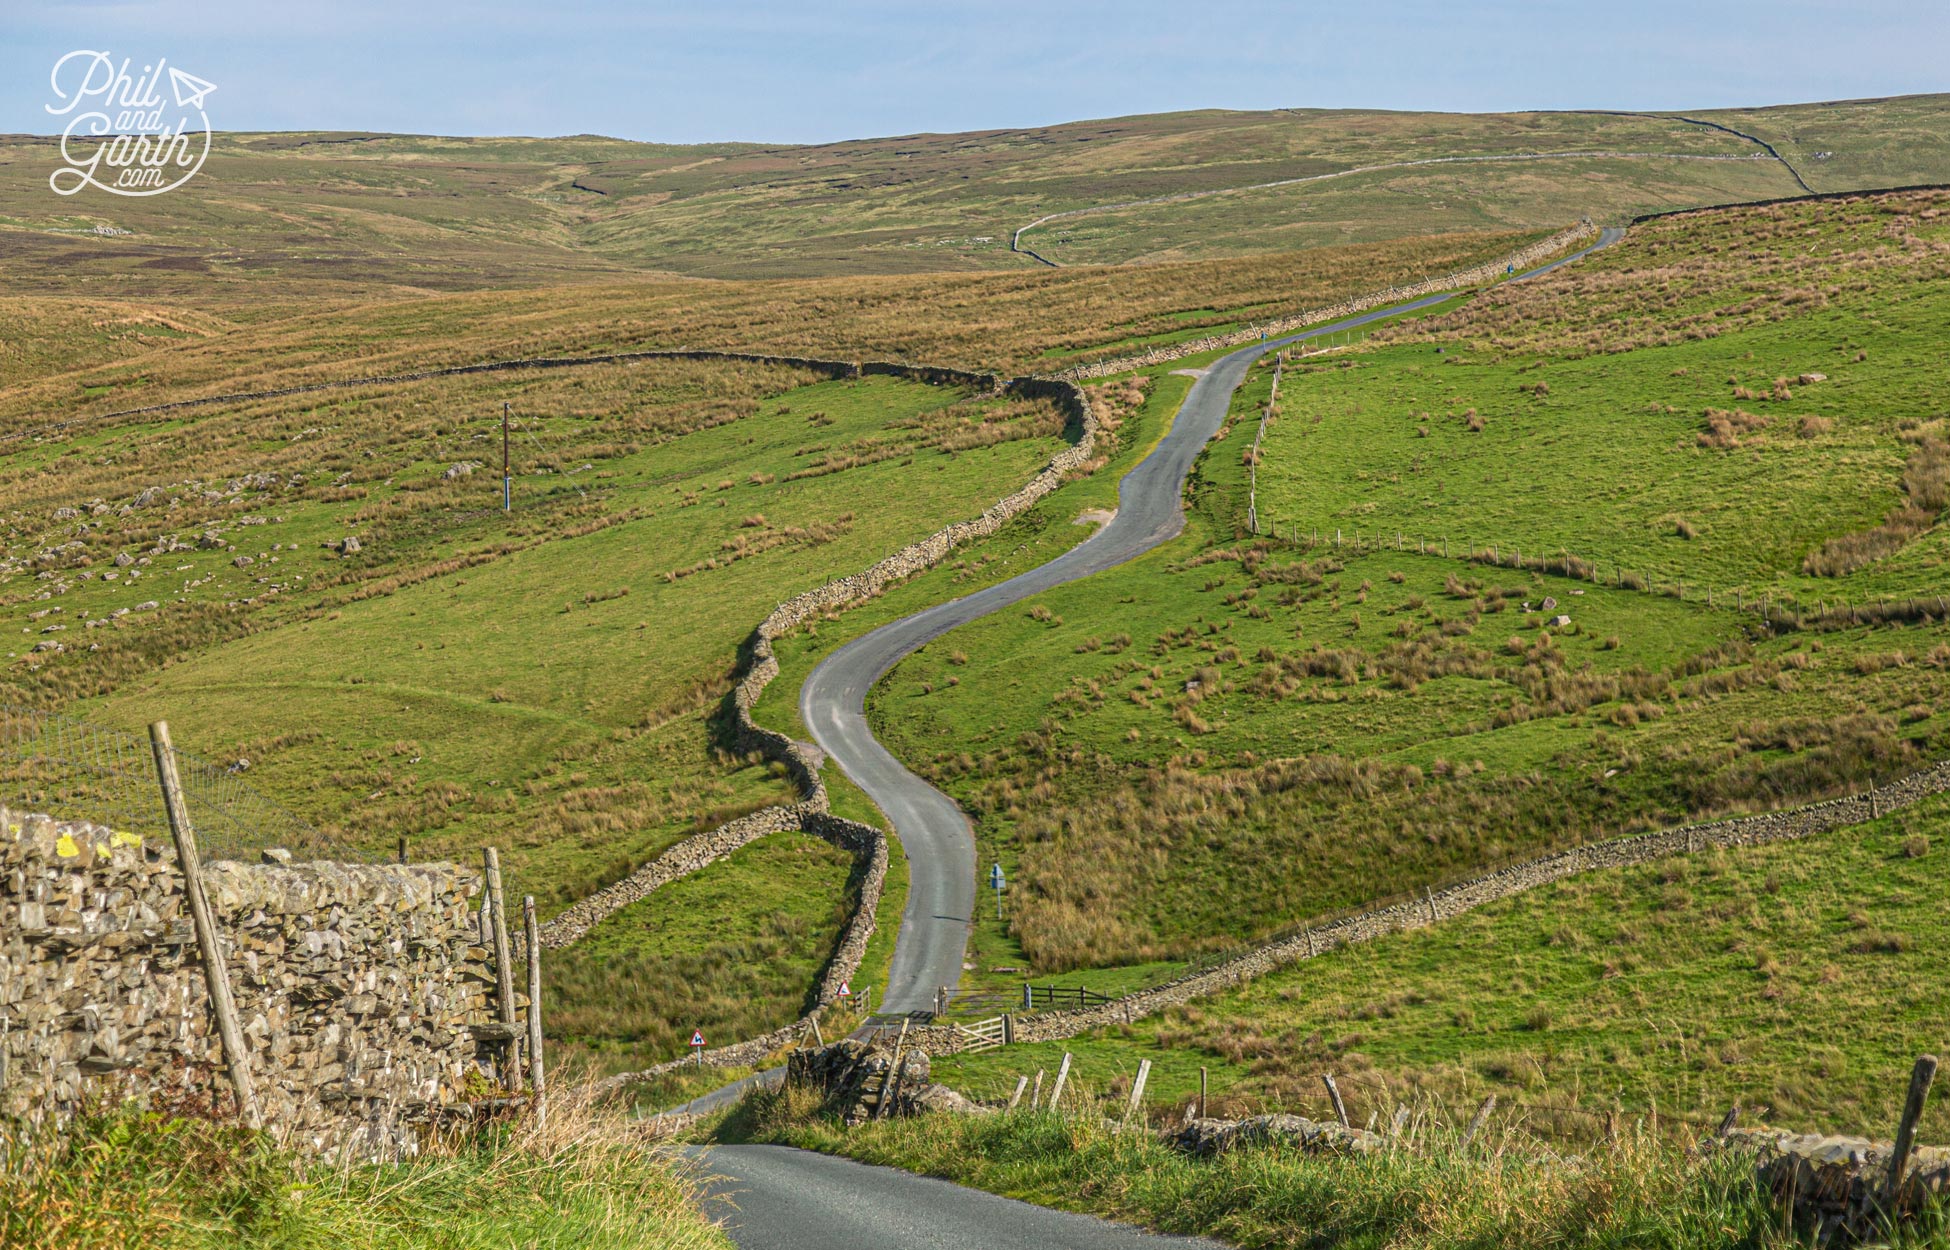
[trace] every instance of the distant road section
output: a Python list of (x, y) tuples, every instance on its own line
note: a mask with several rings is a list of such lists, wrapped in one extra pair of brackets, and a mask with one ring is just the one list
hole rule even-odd
[[(975, 844), (970, 824), (956, 802), (909, 771), (872, 734), (863, 711), (868, 690), (902, 659), (948, 631), (1055, 587), (1118, 566), (1176, 537), (1183, 529), (1182, 492), (1189, 468), (1225, 419), (1233, 393), (1258, 355), (1295, 342), (1355, 328), (1452, 298), (1448, 292), (1366, 313), (1237, 350), (1218, 360), (1193, 384), (1167, 437), (1119, 483), (1119, 506), (1115, 518), (1079, 546), (1015, 578), (890, 623), (840, 648), (814, 669), (801, 690), (800, 711), (817, 744), (886, 814), (909, 859), (909, 893), (886, 988), (874, 1000), (883, 1013), (931, 1010), (937, 989), (958, 984), (976, 896)], [(1533, 277), (1619, 240), (1624, 231), (1606, 228), (1594, 246), (1520, 276)]]

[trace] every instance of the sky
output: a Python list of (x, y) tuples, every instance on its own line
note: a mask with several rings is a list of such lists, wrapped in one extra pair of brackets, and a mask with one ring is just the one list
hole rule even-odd
[(1526, 0), (1376, 0), (1354, 5), (1249, 3), (1238, 0), (1060, 0), (671, 3), (642, 0), (0, 0), (0, 132), (57, 134), (66, 120), (48, 114), (53, 63), (70, 50), (106, 51), (139, 67), (159, 59), (218, 85), (205, 106), (215, 130), (359, 130), (470, 135), (600, 134), (656, 142), (797, 142), (998, 128), (1197, 108), (1351, 107), (1449, 111), (1712, 108), (1950, 90), (1950, 4), (1940, 0), (1652, 0), (1602, 7)]

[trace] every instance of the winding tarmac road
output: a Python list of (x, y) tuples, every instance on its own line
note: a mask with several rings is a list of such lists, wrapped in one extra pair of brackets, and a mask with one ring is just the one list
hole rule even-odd
[[(1256, 357), (1281, 346), (1366, 325), (1451, 299), (1450, 292), (1376, 310), (1234, 351), (1215, 362), (1195, 381), (1164, 440), (1120, 482), (1118, 509), (1113, 519), (1087, 540), (1049, 562), (1001, 583), (895, 621), (844, 645), (816, 667), (802, 688), (799, 711), (820, 749), (872, 798), (891, 823), (909, 860), (909, 892), (888, 980), (877, 1002), (885, 1014), (932, 1010), (937, 989), (958, 984), (976, 897), (975, 843), (971, 826), (957, 803), (912, 773), (872, 735), (863, 709), (868, 690), (898, 662), (945, 632), (1060, 585), (1099, 573), (1138, 557), (1183, 531), (1182, 489), (1190, 467), (1224, 420), (1233, 394)], [(1619, 240), (1624, 231), (1607, 227), (1591, 247), (1517, 278), (1533, 278)]]
[[(1113, 519), (1076, 548), (1015, 578), (891, 623), (847, 644), (815, 668), (802, 689), (800, 709), (817, 743), (886, 813), (909, 858), (911, 887), (881, 1008), (888, 1013), (930, 1009), (936, 988), (958, 983), (975, 898), (976, 876), (972, 828), (956, 803), (907, 770), (872, 736), (863, 713), (866, 693), (895, 663), (949, 630), (1048, 589), (1120, 565), (1177, 536), (1183, 530), (1182, 491), (1190, 466), (1224, 420), (1233, 393), (1258, 355), (1288, 344), (1365, 325), (1452, 298), (1449, 292), (1377, 310), (1234, 351), (1204, 370), (1184, 400), (1166, 437), (1120, 484), (1120, 508)], [(849, 1250), (853, 1247), (957, 1247), (963, 1250), (1144, 1250), (1145, 1246), (1219, 1250), (1217, 1242), (1156, 1236), (1123, 1225), (1008, 1200), (949, 1183), (782, 1146), (719, 1146), (700, 1151), (713, 1196), (731, 1202), (726, 1229), (743, 1250)], [(752, 1087), (777, 1084), (784, 1070), (772, 1068), (701, 1096), (680, 1110), (703, 1113), (727, 1105)], [(1533, 278), (1619, 240), (1625, 232), (1607, 227), (1592, 247), (1519, 276)]]

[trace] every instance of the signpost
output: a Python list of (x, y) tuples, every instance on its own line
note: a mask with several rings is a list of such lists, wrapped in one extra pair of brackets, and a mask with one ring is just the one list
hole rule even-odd
[(1002, 902), (1005, 885), (1005, 879), (1003, 870), (999, 862), (993, 864), (989, 878), (989, 884), (995, 893), (997, 917), (999, 922), (1003, 917)]
[(702, 1064), (701, 1060), (702, 1050), (705, 1045), (705, 1038), (700, 1030), (695, 1030), (689, 1044), (693, 1050), (696, 1066), (701, 1068)]

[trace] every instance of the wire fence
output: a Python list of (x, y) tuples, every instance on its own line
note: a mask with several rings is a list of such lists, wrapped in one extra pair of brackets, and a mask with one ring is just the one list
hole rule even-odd
[[(59, 820), (86, 821), (146, 838), (168, 839), (170, 832), (151, 745), (146, 737), (40, 710), (0, 705), (0, 802), (20, 810), (41, 812)], [(246, 761), (215, 762), (178, 749), (175, 753), (186, 804), (204, 858), (249, 860), (266, 848), (283, 847), (300, 860), (373, 860), (379, 854), (327, 835), (245, 782)]]

